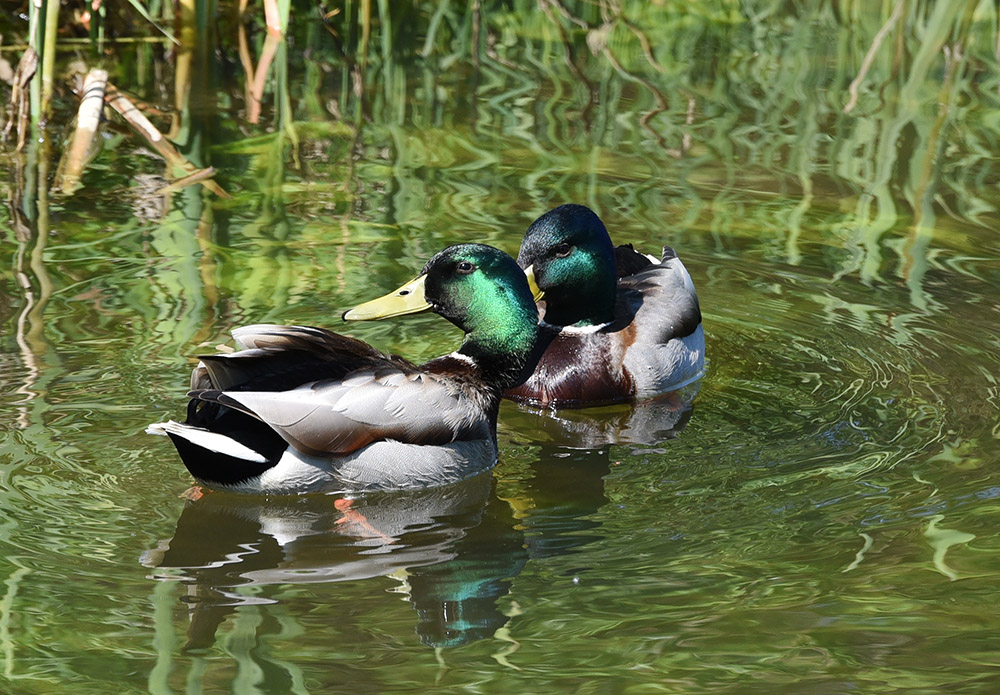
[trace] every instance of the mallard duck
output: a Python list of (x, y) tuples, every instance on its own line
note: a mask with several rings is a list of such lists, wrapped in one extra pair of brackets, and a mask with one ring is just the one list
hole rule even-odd
[(191, 474), (204, 486), (248, 492), (282, 493), (415, 489), (451, 483), (492, 467), (497, 460), (496, 421), (502, 391), (523, 379), (537, 336), (537, 311), (524, 274), (510, 256), (488, 245), (466, 244), (449, 247), (432, 258), (415, 279), (390, 294), (346, 311), (345, 320), (366, 320), (432, 310), (460, 327), (466, 333), (459, 350), (417, 366), (397, 356), (390, 356), (361, 341), (316, 327), (255, 325), (232, 331), (239, 351), (202, 357), (192, 376), (186, 421), (151, 424), (147, 432), (169, 436)]
[(540, 407), (581, 407), (648, 398), (678, 389), (700, 378), (704, 368), (705, 345), (698, 299), (689, 273), (672, 249), (664, 246), (660, 260), (637, 252), (630, 245), (614, 247), (605, 227), (597, 215), (584, 205), (567, 204), (549, 211), (530, 224), (521, 244), (517, 262), (525, 271), (539, 304), (541, 341), (548, 343), (532, 375), (521, 385), (506, 391), (506, 397)]

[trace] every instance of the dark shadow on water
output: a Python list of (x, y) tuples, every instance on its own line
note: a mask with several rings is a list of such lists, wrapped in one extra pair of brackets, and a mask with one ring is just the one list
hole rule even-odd
[(357, 581), (392, 575), (402, 581), (416, 615), (416, 633), (427, 646), (451, 647), (491, 637), (510, 620), (498, 604), (527, 562), (572, 553), (601, 538), (599, 522), (592, 518), (607, 502), (603, 482), (611, 466), (608, 443), (656, 445), (674, 436), (690, 415), (689, 402), (669, 399), (632, 408), (603, 409), (557, 417), (525, 412), (514, 422), (515, 438), (538, 448), (519, 487), (518, 501), (498, 498), (495, 478), (490, 472), (451, 486), (415, 492), (367, 494), (353, 499), (330, 495), (266, 498), (211, 492), (185, 504), (172, 537), (141, 555), (143, 566), (171, 571), (154, 575), (158, 580), (183, 582), (190, 621), (183, 651), (196, 653), (214, 647), (220, 626), (240, 606), (276, 602), (265, 592), (244, 592), (241, 587)]

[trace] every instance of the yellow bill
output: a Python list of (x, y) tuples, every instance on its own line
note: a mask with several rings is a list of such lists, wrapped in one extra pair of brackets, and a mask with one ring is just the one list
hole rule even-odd
[(343, 320), (369, 320), (386, 318), (422, 312), (431, 308), (425, 298), (425, 291), (424, 286), (426, 275), (421, 275), (396, 290), (376, 299), (366, 302), (347, 311), (343, 315)]
[(543, 298), (544, 292), (538, 286), (534, 273), (534, 266), (532, 265), (524, 270), (524, 272), (534, 299), (536, 302)]

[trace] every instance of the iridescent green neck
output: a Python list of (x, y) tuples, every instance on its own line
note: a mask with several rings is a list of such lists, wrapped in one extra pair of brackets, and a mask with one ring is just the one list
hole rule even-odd
[(529, 294), (514, 291), (504, 283), (478, 282), (470, 298), (467, 311), (461, 326), (467, 333), (458, 352), (474, 358), (478, 362), (508, 363), (519, 371), (535, 344), (537, 331), (537, 310)]

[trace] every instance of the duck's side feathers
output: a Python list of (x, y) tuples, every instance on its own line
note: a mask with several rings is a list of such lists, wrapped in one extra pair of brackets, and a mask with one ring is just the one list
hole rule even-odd
[(360, 455), (356, 454), (338, 462), (337, 477), (347, 490), (362, 491), (374, 489), (417, 489), (435, 487), (465, 479), (493, 467), (497, 460), (497, 449), (494, 441), (488, 437), (480, 439), (457, 441), (433, 447), (391, 440), (384, 440), (372, 444)]
[(695, 332), (702, 322), (699, 302), (691, 277), (681, 261), (666, 246), (661, 264), (651, 265), (640, 273), (619, 280), (615, 319), (616, 327), (630, 326), (637, 335), (629, 342), (644, 345), (663, 344), (674, 338), (682, 338)]
[(333, 460), (325, 457), (314, 457), (289, 448), (275, 465), (256, 477), (228, 487), (236, 491), (256, 493), (269, 493), (344, 492), (357, 493), (374, 490), (411, 490), (435, 487), (460, 481), (489, 469), (496, 464), (497, 450), (494, 442), (488, 438), (470, 441), (459, 441), (432, 447), (389, 440), (375, 442), (359, 450)]
[(672, 390), (699, 378), (704, 370), (705, 342), (699, 303), (690, 275), (679, 258), (667, 247), (659, 265), (654, 265), (630, 278), (622, 279), (619, 284), (619, 301), (634, 311), (633, 319), (622, 330), (626, 345), (624, 365), (633, 380), (636, 399), (642, 399)]
[(333, 380), (317, 381), (286, 391), (243, 391), (194, 393), (194, 397), (219, 403), (244, 412), (264, 422), (288, 443), (303, 453), (314, 456), (338, 456), (348, 454), (381, 439), (393, 439), (408, 443), (427, 445), (439, 445), (462, 439), (490, 437), (482, 414), (474, 400), (466, 398), (443, 380), (421, 373), (408, 374), (395, 370), (364, 370), (350, 375), (342, 381)]
[(666, 343), (647, 348), (627, 351), (624, 364), (633, 380), (636, 399), (640, 400), (656, 396), (688, 386), (702, 377), (705, 371), (704, 366), (705, 345), (703, 328), (699, 325), (694, 332), (683, 337), (672, 339)]
[[(667, 246), (662, 247), (662, 254), (660, 264), (667, 265), (671, 267), (680, 279), (685, 289), (691, 296), (696, 306), (698, 302), (697, 293), (692, 278), (686, 268), (672, 247)], [(698, 314), (700, 322), (700, 308)]]

